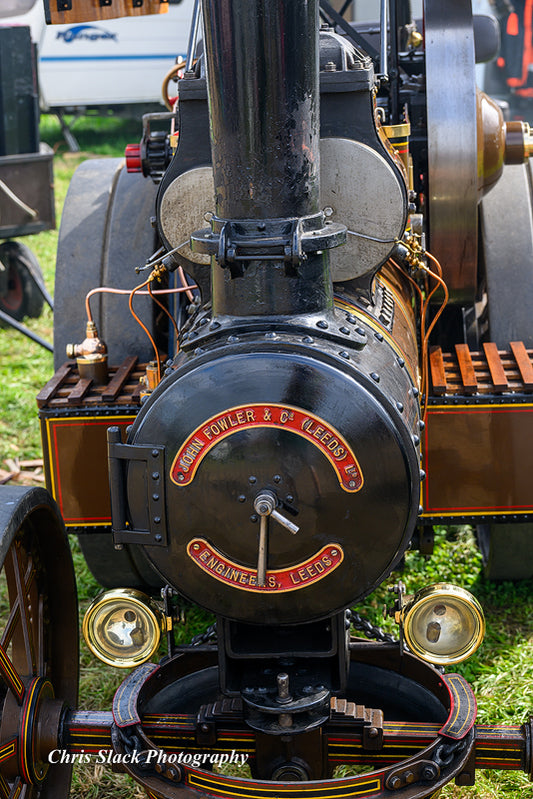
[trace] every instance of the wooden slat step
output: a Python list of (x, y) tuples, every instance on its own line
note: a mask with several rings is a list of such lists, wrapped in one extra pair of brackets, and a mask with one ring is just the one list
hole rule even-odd
[(136, 356), (129, 356), (123, 362), (101, 395), (103, 402), (114, 401), (121, 391), (124, 385), (133, 371), (136, 365), (138, 360)]
[(483, 343), (483, 348), (486, 358), (494, 388), (497, 391), (504, 391), (509, 389), (509, 384), (505, 372), (501, 357), (496, 344), (492, 342)]
[(447, 384), (446, 383), (446, 376), (442, 351), (440, 347), (436, 346), (430, 347), (430, 365), (433, 393), (438, 396), (446, 393)]
[(478, 382), (476, 376), (472, 359), (468, 345), (464, 344), (456, 344), (455, 348), (464, 389), (466, 394), (473, 394), (477, 392), (478, 388)]
[(533, 367), (526, 349), (524, 343), (520, 341), (521, 342), (511, 342), (510, 345), (523, 381), (525, 388), (529, 389), (533, 389)]
[(67, 403), (70, 405), (76, 405), (80, 404), (90, 390), (93, 381), (89, 378), (80, 378), (73, 389), (69, 393), (67, 397)]
[(70, 375), (75, 364), (73, 360), (62, 365), (48, 382), (41, 390), (36, 398), (38, 407), (43, 407), (54, 397)]
[(138, 380), (133, 390), (131, 395), (131, 399), (134, 404), (140, 404), (140, 400), (141, 392), (145, 387), (143, 383), (139, 380)]

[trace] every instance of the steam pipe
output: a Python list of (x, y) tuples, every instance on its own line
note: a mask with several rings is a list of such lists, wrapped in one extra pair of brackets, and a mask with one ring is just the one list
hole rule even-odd
[(380, 72), (385, 78), (388, 74), (388, 58), (387, 60), (388, 50), (388, 0), (381, 0), (380, 21), (381, 34), (380, 47)]
[(193, 68), (194, 59), (200, 18), (200, 0), (195, 0), (193, 11), (191, 26), (188, 43), (186, 61), (186, 72), (190, 72)]

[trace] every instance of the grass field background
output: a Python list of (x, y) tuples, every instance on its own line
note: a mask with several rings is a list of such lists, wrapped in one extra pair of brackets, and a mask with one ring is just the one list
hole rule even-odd
[[(486, 723), (523, 723), (533, 714), (533, 582), (491, 584), (483, 579), (480, 557), (470, 527), (437, 530), (435, 554), (428, 560), (416, 552), (407, 553), (403, 578), (409, 592), (438, 581), (454, 582), (471, 590), (483, 605), (487, 620), (487, 634), (485, 642), (477, 654), (457, 669), (473, 684), (479, 702), (479, 720)], [(0, 469), (6, 458), (32, 459), (41, 455), (35, 395), (53, 374), (52, 355), (14, 331), (0, 328)], [(74, 155), (68, 152), (58, 124), (52, 116), (42, 119), (42, 138), (53, 147), (58, 224), (69, 181), (75, 168), (85, 157), (122, 155), (126, 143), (140, 140), (141, 124), (112, 118), (79, 120), (74, 128), (83, 152)], [(442, 795), (448, 799), (496, 798), (533, 799), (533, 785), (519, 772), (480, 773), (475, 788), (447, 787)], [(108, 767), (91, 765), (77, 768), (71, 795), (77, 799), (135, 797), (145, 795), (125, 777), (112, 773)], [(109, 709), (114, 690), (125, 674), (98, 664), (82, 647), (80, 706), (89, 709)], [(48, 288), (53, 293), (55, 254), (58, 232), (52, 231), (23, 239), (40, 261)], [(86, 568), (73, 540), (81, 613), (99, 588)], [(393, 622), (381, 620), (383, 604), (391, 601), (386, 586), (381, 586), (358, 611), (394, 632)], [(47, 309), (38, 320), (27, 320), (27, 325), (51, 342), (53, 321), (51, 312)], [(191, 633), (206, 623), (201, 614), (194, 613)]]

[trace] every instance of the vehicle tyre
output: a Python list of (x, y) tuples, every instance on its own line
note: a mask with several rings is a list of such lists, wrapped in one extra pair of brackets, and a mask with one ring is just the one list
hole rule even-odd
[(92, 574), (104, 588), (113, 588), (128, 587), (148, 591), (161, 589), (164, 585), (163, 581), (150, 566), (143, 554), (136, 545), (124, 545), (123, 550), (115, 550), (111, 530), (103, 533), (85, 533), (77, 534), (81, 550)]
[(503, 524), (487, 524), (477, 525), (477, 538), (483, 561), (484, 573), (487, 578), (493, 580), (516, 580), (533, 578), (533, 525), (529, 523)]
[[(499, 349), (509, 350), (510, 341), (523, 341), (527, 349), (533, 347), (533, 212), (532, 165), (506, 166), (500, 179), (483, 199), (480, 208), (480, 224), (482, 248), (482, 261), (484, 265), (488, 300), (489, 331), (488, 340), (496, 343)], [(496, 580), (512, 580), (525, 579), (533, 576), (533, 523), (501, 524), (491, 523), (477, 526), (477, 536), (483, 559), (485, 577)], [(509, 219), (513, 224), (513, 234), (509, 235)]]
[[(156, 236), (149, 219), (155, 214), (156, 186), (142, 175), (127, 173), (123, 158), (87, 159), (76, 170), (67, 193), (59, 234), (56, 266), (54, 332), (55, 369), (64, 363), (67, 344), (85, 339), (85, 297), (91, 289), (102, 286), (131, 290), (144, 280), (135, 271), (136, 266), (142, 266), (153, 253), (156, 245)], [(147, 336), (130, 314), (127, 295), (99, 294), (92, 298), (91, 308), (100, 336), (107, 344), (110, 364), (120, 364), (128, 355), (137, 355), (140, 361), (149, 361), (154, 355)], [(135, 299), (135, 310), (153, 333), (154, 327), (153, 305), (147, 296)]]
[[(483, 199), (480, 205), (480, 214), (482, 253), (488, 299), (489, 331), (488, 340), (496, 343), (499, 349), (509, 350), (509, 342), (522, 340), (527, 348), (533, 348), (533, 327), (532, 320), (533, 298), (533, 191), (532, 187), (533, 171), (529, 164), (506, 166), (500, 179)], [(512, 235), (508, 224), (512, 219)]]
[(36, 318), (41, 314), (44, 302), (43, 294), (36, 281), (35, 276), (44, 284), (44, 280), (41, 269), (37, 260), (27, 246), (17, 241), (5, 241), (0, 244), (0, 261), (7, 273), (2, 283), (5, 287), (4, 293), (0, 292), (0, 309), (17, 321), (21, 321), (25, 317)]
[[(56, 267), (54, 329), (54, 360), (56, 369), (66, 361), (66, 344), (81, 342), (85, 337), (85, 297), (92, 288), (103, 286), (131, 290), (144, 280), (134, 271), (154, 253), (156, 238), (150, 220), (155, 212), (156, 186), (142, 175), (127, 173), (123, 158), (87, 159), (76, 170), (68, 190), (60, 226)], [(120, 551), (114, 549), (111, 529), (103, 533), (79, 534), (80, 546), (89, 567), (96, 580), (105, 587), (143, 587), (160, 585), (160, 581), (143, 557), (126, 544)], [(120, 364), (127, 356), (136, 355), (142, 363), (153, 358), (153, 351), (147, 336), (130, 314), (127, 296), (100, 294), (92, 297), (91, 308), (101, 338), (107, 343), (110, 365)], [(135, 299), (135, 309), (153, 334), (155, 327), (153, 305), (147, 296)]]

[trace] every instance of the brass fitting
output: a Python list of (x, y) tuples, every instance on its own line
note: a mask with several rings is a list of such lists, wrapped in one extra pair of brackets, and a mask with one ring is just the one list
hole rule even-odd
[(410, 48), (416, 49), (420, 47), (423, 43), (423, 37), (421, 33), (417, 30), (412, 30), (409, 35), (407, 42), (407, 46)]
[(140, 381), (144, 387), (141, 391), (141, 399), (149, 394), (157, 387), (159, 375), (157, 363), (156, 361), (150, 361), (146, 366), (146, 373), (141, 377)]
[(158, 369), (156, 361), (152, 361), (147, 364), (146, 369), (146, 386), (149, 391), (153, 391), (157, 387), (158, 383)]
[(505, 123), (506, 144), (505, 161), (508, 164), (522, 163), (533, 154), (533, 135), (529, 123), (522, 121), (510, 121)]
[(95, 323), (88, 320), (86, 328), (86, 339), (80, 344), (68, 344), (66, 348), (66, 353), (68, 358), (76, 358), (79, 371), (80, 377), (88, 379), (92, 379), (94, 383), (101, 385), (105, 384), (108, 378), (107, 347), (105, 343), (99, 336)]

